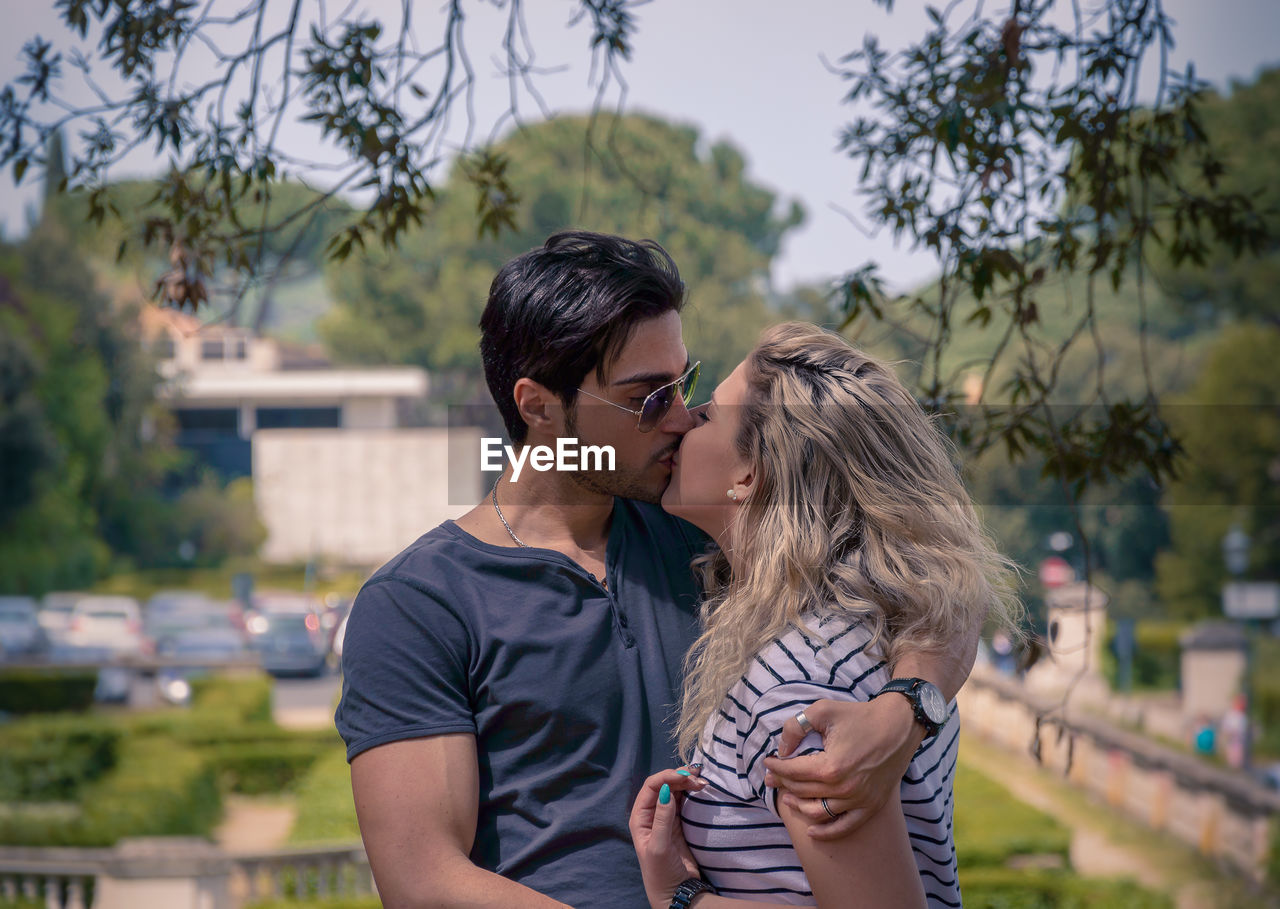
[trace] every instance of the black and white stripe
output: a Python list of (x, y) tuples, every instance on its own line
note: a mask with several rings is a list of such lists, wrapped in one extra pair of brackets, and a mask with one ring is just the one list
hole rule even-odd
[[(776, 750), (778, 737), (785, 720), (818, 698), (866, 701), (891, 677), (885, 664), (869, 651), (870, 634), (862, 623), (834, 617), (813, 618), (804, 630), (794, 629), (764, 649), (728, 695), (703, 735), (704, 746), (699, 753), (708, 787), (686, 797), (682, 811), (685, 838), (707, 878), (723, 895), (800, 905), (816, 904), (788, 832), (776, 812), (773, 790), (765, 790), (763, 758)], [(961, 902), (952, 829), (952, 793), (960, 721), (953, 702), (950, 719), (937, 736), (926, 741), (913, 758), (899, 792), (910, 840), (930, 907), (959, 907)], [(805, 739), (798, 754), (821, 750), (821, 739), (816, 734)]]

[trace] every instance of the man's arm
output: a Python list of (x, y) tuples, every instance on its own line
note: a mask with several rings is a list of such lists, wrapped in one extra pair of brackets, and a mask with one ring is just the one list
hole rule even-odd
[(389, 909), (414, 909), (465, 905), (469, 907), (564, 907), (559, 902), (491, 872), (476, 867), (469, 858), (476, 831), (479, 791), (478, 768), (474, 735), (448, 734), (394, 742), (375, 747), (356, 756), (351, 763), (352, 789), (361, 833), (382, 902)]
[[(904, 696), (883, 696), (868, 702), (818, 700), (803, 712), (823, 738), (824, 752), (785, 760), (805, 737), (794, 717), (785, 722), (779, 744), (779, 757), (766, 758), (766, 784), (786, 791), (781, 797), (784, 804), (813, 822), (808, 834), (816, 839), (842, 838), (875, 814), (897, 788), (924, 736), (924, 728), (916, 721), (910, 704)], [(893, 668), (893, 678), (918, 677), (935, 684), (950, 702), (966, 681), (976, 658), (979, 636), (985, 615), (978, 615), (965, 635), (957, 637), (944, 651), (904, 653)], [(824, 798), (837, 818), (832, 819), (820, 800)]]

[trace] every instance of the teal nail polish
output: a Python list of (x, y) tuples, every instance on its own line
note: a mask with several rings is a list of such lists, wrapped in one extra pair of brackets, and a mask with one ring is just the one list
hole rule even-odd
[(668, 784), (663, 784), (659, 792), (658, 799), (659, 803), (665, 805), (669, 803), (671, 799), (671, 791)]
[(683, 770), (677, 770), (677, 774), (687, 777), (691, 775), (689, 771), (681, 769)]

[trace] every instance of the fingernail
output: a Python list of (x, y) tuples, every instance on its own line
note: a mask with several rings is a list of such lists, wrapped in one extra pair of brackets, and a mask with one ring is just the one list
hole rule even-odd
[(694, 762), (687, 765), (691, 770), (696, 771), (700, 771), (703, 766), (703, 762)]
[(691, 776), (690, 772), (682, 769), (677, 771), (678, 774), (687, 777)]
[(658, 799), (659, 803), (665, 805), (669, 803), (671, 799), (671, 791), (668, 784), (663, 784), (660, 789)]

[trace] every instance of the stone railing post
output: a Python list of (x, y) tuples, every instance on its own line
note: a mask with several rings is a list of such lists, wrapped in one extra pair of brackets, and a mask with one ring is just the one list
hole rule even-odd
[(166, 837), (129, 839), (121, 841), (106, 860), (98, 880), (93, 909), (231, 909), (228, 883), (232, 864), (225, 852), (212, 843), (199, 838)]

